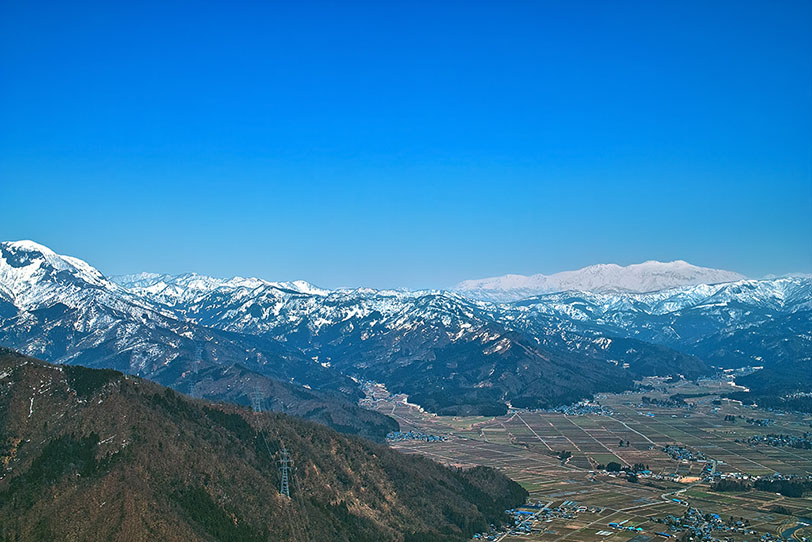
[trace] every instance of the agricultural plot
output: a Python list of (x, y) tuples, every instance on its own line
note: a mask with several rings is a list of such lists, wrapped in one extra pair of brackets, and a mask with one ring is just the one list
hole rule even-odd
[[(405, 430), (413, 429), (449, 438), (441, 442), (404, 441), (390, 444), (403, 452), (424, 454), (439, 462), (460, 466), (487, 465), (500, 469), (531, 492), (531, 501), (553, 507), (572, 501), (588, 509), (569, 518), (553, 518), (535, 522), (531, 533), (522, 535), (522, 539), (550, 542), (645, 542), (664, 539), (656, 534), (665, 527), (654, 519), (681, 514), (690, 506), (725, 517), (745, 518), (754, 529), (776, 535), (796, 525), (797, 518), (812, 518), (812, 498), (793, 499), (765, 492), (721, 493), (711, 492), (707, 483), (700, 483), (700, 473), (715, 460), (717, 471), (761, 475), (812, 475), (812, 450), (746, 444), (748, 437), (773, 433), (799, 435), (812, 430), (812, 417), (775, 414), (718, 401), (718, 387), (683, 383), (647, 393), (650, 398), (664, 400), (675, 393), (690, 395), (685, 406), (642, 404), (642, 394), (629, 393), (601, 396), (600, 403), (612, 411), (611, 415), (567, 415), (560, 413), (518, 411), (497, 417), (440, 417), (422, 411), (401, 397), (378, 397), (373, 408), (394, 416)], [(613, 462), (623, 465), (645, 464), (656, 478), (640, 478), (637, 483), (598, 471), (597, 467)], [(676, 445), (708, 461), (676, 460), (662, 450), (666, 445)], [(622, 523), (642, 530), (611, 529), (608, 523)], [(758, 539), (729, 532), (732, 542)], [(745, 422), (749, 419), (770, 419), (766, 426)], [(806, 531), (803, 526), (792, 532), (799, 541)], [(791, 515), (774, 512), (781, 507)], [(735, 416), (735, 422), (726, 421), (725, 416)]]

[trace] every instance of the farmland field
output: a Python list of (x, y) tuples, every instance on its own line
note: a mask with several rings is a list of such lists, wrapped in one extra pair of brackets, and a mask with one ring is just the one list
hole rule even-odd
[[(797, 522), (812, 517), (812, 497), (792, 498), (757, 490), (732, 493), (713, 492), (702, 470), (712, 469), (727, 476), (812, 475), (812, 450), (749, 444), (741, 441), (755, 435), (776, 433), (799, 436), (812, 430), (812, 417), (796, 414), (768, 412), (719, 399), (725, 389), (717, 382), (666, 384), (654, 380), (654, 389), (645, 392), (603, 395), (595, 399), (611, 414), (573, 414), (513, 410), (500, 417), (442, 417), (429, 414), (405, 401), (405, 397), (381, 394), (367, 404), (398, 419), (403, 431), (415, 430), (448, 438), (440, 443), (411, 440), (392, 442), (392, 446), (404, 452), (424, 454), (440, 462), (459, 466), (488, 465), (503, 471), (530, 491), (530, 501), (551, 507), (586, 507), (586, 511), (574, 511), (571, 517), (534, 520), (531, 534), (519, 535), (526, 540), (595, 542), (611, 538), (613, 542), (654, 540), (664, 527), (653, 519), (681, 515), (689, 507), (747, 522), (754, 535), (726, 531), (721, 539), (757, 541), (764, 532), (776, 537), (794, 526), (793, 536), (800, 541), (810, 530)], [(634, 482), (600, 469), (612, 462), (622, 465), (642, 464), (649, 473)], [(666, 445), (676, 445), (702, 459), (698, 461), (676, 460), (662, 450)], [(682, 393), (687, 405), (670, 405), (666, 398)], [(641, 530), (609, 528), (609, 523), (621, 523)], [(503, 532), (499, 538), (511, 539), (515, 536)]]

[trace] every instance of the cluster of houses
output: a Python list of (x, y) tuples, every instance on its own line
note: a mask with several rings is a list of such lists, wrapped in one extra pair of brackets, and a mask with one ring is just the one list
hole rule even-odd
[(447, 440), (448, 437), (429, 434), (418, 431), (410, 431), (406, 432), (396, 431), (392, 431), (385, 436), (388, 441), (403, 441), (416, 440), (428, 442), (438, 442)]
[(625, 520), (621, 522), (612, 522), (608, 523), (608, 527), (617, 530), (621, 530), (633, 532), (643, 532), (643, 529), (640, 527), (628, 524), (627, 524), (629, 520)]
[(505, 512), (513, 519), (513, 524), (510, 530), (510, 534), (529, 534), (532, 529), (533, 520), (535, 519), (535, 513), (530, 511), (522, 510), (517, 510), (512, 509)]
[(611, 416), (615, 413), (610, 409), (595, 402), (586, 401), (582, 401), (577, 403), (569, 405), (564, 405), (552, 408), (544, 409), (523, 409), (513, 408), (509, 409), (509, 413), (520, 412), (531, 412), (554, 413), (564, 414), (570, 416), (579, 416), (594, 415)]
[(749, 417), (745, 419), (747, 423), (761, 427), (766, 427), (771, 425), (776, 422), (772, 419), (767, 419), (751, 418)]
[(755, 435), (745, 439), (736, 439), (736, 442), (752, 445), (764, 444), (775, 447), (789, 447), (799, 449), (812, 449), (812, 433), (806, 431), (802, 436), (781, 434)]
[(504, 512), (511, 518), (511, 524), (507, 527), (507, 531), (503, 530), (497, 531), (492, 524), (490, 533), (478, 533), (473, 535), (473, 539), (478, 540), (497, 540), (507, 532), (512, 535), (529, 534), (532, 530), (532, 525), (535, 518), (535, 512), (518, 509), (509, 509)]
[(599, 507), (588, 507), (583, 505), (579, 505), (576, 501), (564, 501), (559, 507), (545, 507), (538, 504), (539, 511), (536, 513), (536, 517), (541, 520), (548, 520), (560, 518), (566, 519), (570, 519), (574, 518), (576, 514), (588, 512), (593, 513), (600, 513), (603, 509)]
[(671, 444), (673, 445), (667, 445), (661, 450), (674, 459), (680, 461), (708, 461), (708, 458), (700, 451), (694, 451), (679, 445)]
[[(751, 529), (747, 520), (731, 518), (726, 522), (717, 514), (703, 513), (700, 509), (688, 507), (682, 517), (671, 515), (662, 518), (652, 518), (652, 521), (665, 524), (667, 531), (679, 533), (687, 533), (694, 539), (710, 542), (718, 542), (722, 540), (717, 535), (724, 533), (726, 538), (735, 533), (746, 535), (754, 535), (759, 533), (755, 530)], [(655, 534), (669, 538), (673, 536), (667, 532), (659, 532)]]
[(478, 540), (484, 540), (493, 541), (497, 540), (498, 535), (496, 534), (491, 534), (477, 533), (473, 535), (473, 539)]
[(642, 471), (635, 474), (640, 478), (648, 478), (660, 481), (681, 482), (684, 476), (678, 473), (652, 473), (649, 471)]
[[(589, 475), (595, 475), (598, 471), (612, 478), (625, 477), (633, 475), (641, 479), (649, 479), (661, 481), (680, 482), (685, 477), (677, 472), (671, 473), (666, 472), (662, 473), (655, 473), (648, 469), (635, 469), (628, 466), (624, 466), (618, 471), (612, 471), (608, 470), (604, 467), (601, 471), (590, 470)], [(707, 469), (713, 468), (710, 463)]]
[(678, 401), (671, 398), (663, 399), (651, 398), (647, 396), (642, 396), (641, 402), (631, 405), (637, 408), (649, 408), (653, 406), (663, 408), (683, 408), (691, 410), (696, 409), (696, 404), (694, 403), (685, 402), (684, 400)]
[(812, 475), (784, 474), (777, 472), (771, 475), (754, 475), (736, 471), (724, 473), (718, 472), (713, 473), (712, 478), (718, 480), (725, 480), (748, 481), (754, 482), (759, 480), (776, 481), (784, 480), (785, 481), (808, 482), (812, 482)]
[(614, 411), (598, 403), (583, 401), (572, 405), (560, 406), (550, 410), (550, 412), (560, 413), (571, 416), (599, 415), (606, 416), (612, 416)]
[(575, 501), (569, 500), (556, 507), (551, 507), (538, 502), (534, 504), (527, 504), (519, 508), (504, 511), (511, 518), (511, 524), (506, 531), (486, 533), (480, 533), (473, 536), (475, 540), (496, 540), (502, 534), (520, 535), (532, 533), (534, 522), (549, 522), (555, 519), (574, 519), (577, 514), (586, 512), (599, 513), (604, 509), (600, 507), (589, 507), (579, 504)]

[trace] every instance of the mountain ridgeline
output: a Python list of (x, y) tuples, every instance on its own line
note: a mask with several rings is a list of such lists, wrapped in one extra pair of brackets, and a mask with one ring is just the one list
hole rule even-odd
[[(276, 413), (255, 414), (244, 408), (187, 398), (165, 387), (114, 371), (52, 365), (6, 350), (0, 352), (0, 540), (137, 540), (274, 541), (460, 541), (505, 519), (504, 510), (524, 502), (527, 491), (492, 469), (479, 467), (467, 470), (444, 467), (420, 456), (402, 454), (364, 439), (344, 436), (326, 427)], [(288, 498), (280, 494), (280, 474), (277, 464), (284, 446), (294, 463)]]
[[(110, 368), (141, 376), (196, 396), (246, 403), (257, 386), (272, 408), (311, 418), (341, 430), (380, 439), (395, 421), (382, 417), (361, 420), (354, 409), (363, 381), (383, 382), (391, 392), (408, 394), (411, 401), (439, 414), (497, 414), (507, 406), (546, 407), (573, 402), (599, 392), (632, 389), (635, 380), (650, 375), (695, 377), (712, 374), (720, 368), (764, 367), (749, 377), (755, 393), (765, 390), (774, 373), (809, 374), (812, 348), (812, 279), (804, 276), (752, 281), (728, 272), (698, 268), (682, 262), (642, 264), (628, 267), (600, 266), (556, 277), (556, 284), (594, 285), (596, 291), (562, 291), (504, 302), (480, 299), (474, 290), (448, 291), (324, 290), (304, 282), (272, 282), (259, 279), (219, 279), (193, 274), (173, 276), (145, 274), (108, 278), (81, 260), (59, 255), (33, 242), (0, 243), (0, 343), (52, 362)], [(809, 379), (786, 379), (770, 393), (787, 394), (812, 391)], [(674, 283), (687, 285), (649, 292), (635, 292)]]

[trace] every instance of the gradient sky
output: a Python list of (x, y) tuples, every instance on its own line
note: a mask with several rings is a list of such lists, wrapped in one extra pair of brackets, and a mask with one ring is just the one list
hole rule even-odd
[(812, 270), (812, 2), (334, 2), (0, 2), (0, 240), (31, 239), (86, 260), (108, 274), (147, 270), (308, 280), (324, 286), (444, 287), (463, 279), (511, 273), (548, 273), (597, 263), (684, 259), (696, 264), (737, 270), (751, 276)]

